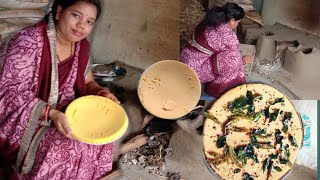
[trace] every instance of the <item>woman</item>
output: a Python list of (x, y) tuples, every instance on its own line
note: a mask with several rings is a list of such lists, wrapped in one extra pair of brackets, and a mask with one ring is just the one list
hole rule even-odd
[(9, 42), (7, 52), (0, 73), (0, 154), (8, 160), (22, 179), (98, 179), (105, 175), (112, 169), (113, 151), (114, 143), (98, 146), (85, 144), (71, 138), (72, 133), (63, 110), (76, 98), (85, 95), (98, 95), (107, 97), (118, 103), (120, 103), (113, 94), (99, 86), (94, 80), (89, 64), (89, 43), (85, 38), (90, 34), (101, 11), (99, 0), (56, 0), (52, 7), (52, 11), (42, 21), (35, 25), (24, 29), (13, 37)]
[(239, 22), (244, 16), (244, 12), (242, 8), (236, 4), (232, 3), (227, 3), (222, 7), (218, 7), (208, 11), (204, 19), (196, 28), (193, 37), (184, 48), (181, 52), (180, 57), (181, 61), (185, 63), (193, 69), (197, 74), (202, 84), (205, 83), (205, 92), (210, 95), (216, 98), (229, 89), (235, 86), (245, 83), (245, 78), (243, 68), (243, 62), (248, 63), (252, 62), (251, 57), (247, 56), (242, 59), (239, 49), (239, 43), (236, 34), (233, 30), (237, 27)]

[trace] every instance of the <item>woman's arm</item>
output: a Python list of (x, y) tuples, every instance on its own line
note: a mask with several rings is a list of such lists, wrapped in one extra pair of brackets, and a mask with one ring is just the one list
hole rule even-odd
[(100, 91), (104, 90), (108, 91), (108, 89), (101, 87), (100, 87), (94, 79), (93, 74), (91, 68), (89, 71), (88, 69), (88, 73), (87, 76), (85, 80), (86, 88), (86, 94), (89, 95), (97, 95)]
[(91, 70), (92, 69), (89, 69), (87, 77), (85, 81), (86, 85), (86, 94), (89, 95), (97, 95), (109, 98), (110, 99), (119, 104), (120, 104), (120, 102), (109, 90), (98, 85), (98, 84), (94, 79), (93, 74)]
[[(41, 115), (42, 119), (47, 119), (45, 120), (52, 119), (59, 133), (69, 138), (72, 138), (71, 133), (72, 135), (72, 132), (67, 120), (67, 119), (64, 113), (55, 109), (48, 109), (47, 111), (47, 106), (46, 106), (41, 110)], [(98, 85), (95, 81), (91, 70), (90, 71), (89, 69), (87, 78), (85, 84), (86, 82), (86, 90), (88, 95), (98, 95), (106, 97), (110, 99), (119, 104), (120, 104), (120, 101), (110, 92), (106, 89)]]

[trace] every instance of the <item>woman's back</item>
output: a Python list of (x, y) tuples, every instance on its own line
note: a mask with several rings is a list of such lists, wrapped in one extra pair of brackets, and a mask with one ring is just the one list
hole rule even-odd
[(239, 42), (236, 34), (233, 30), (238, 24), (240, 20), (244, 15), (243, 9), (234, 3), (227, 3), (222, 7), (211, 9), (206, 15), (202, 22), (198, 25), (192, 38), (181, 52), (180, 57), (181, 61), (185, 63), (193, 69), (197, 74), (202, 83), (210, 83), (210, 95), (217, 96), (232, 86), (244, 82), (244, 76), (242, 64), (242, 58), (239, 49)]
[(181, 52), (180, 57), (181, 61), (185, 63), (193, 69), (198, 75), (202, 83), (208, 82), (213, 80), (214, 78), (212, 63), (210, 60), (214, 55), (220, 54), (225, 51), (238, 51), (239, 42), (235, 33), (227, 24), (223, 24), (216, 28), (207, 26), (201, 34), (197, 34), (195, 38), (196, 42), (201, 46), (210, 51), (211, 53), (204, 52), (193, 46), (188, 43)]

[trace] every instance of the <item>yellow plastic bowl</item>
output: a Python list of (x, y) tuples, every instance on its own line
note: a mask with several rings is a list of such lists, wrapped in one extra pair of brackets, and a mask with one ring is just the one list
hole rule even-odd
[(157, 117), (165, 119), (175, 119), (183, 116), (190, 112), (197, 104), (200, 98), (201, 92), (201, 87), (200, 80), (192, 69), (185, 64), (180, 62), (176, 60), (163, 60), (152, 65), (142, 74), (139, 81), (138, 90), (138, 96), (141, 103), (146, 110), (150, 113)]
[(84, 96), (77, 99), (70, 103), (66, 110), (66, 115), (68, 119), (68, 122), (72, 131), (72, 136), (76, 139), (82, 142), (90, 144), (97, 144), (97, 145), (110, 143), (118, 139), (126, 132), (128, 125), (128, 119), (127, 115), (125, 111), (122, 107), (111, 100), (107, 98), (99, 96), (94, 96)]

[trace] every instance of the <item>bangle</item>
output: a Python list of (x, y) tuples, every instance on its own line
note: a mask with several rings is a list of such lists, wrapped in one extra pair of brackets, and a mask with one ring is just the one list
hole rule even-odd
[(104, 89), (100, 91), (96, 94), (98, 96), (103, 93), (105, 92), (106, 93), (110, 93), (108, 90)]
[(45, 121), (48, 122), (49, 120), (49, 112), (51, 108), (51, 106), (50, 105), (46, 105), (45, 114)]

